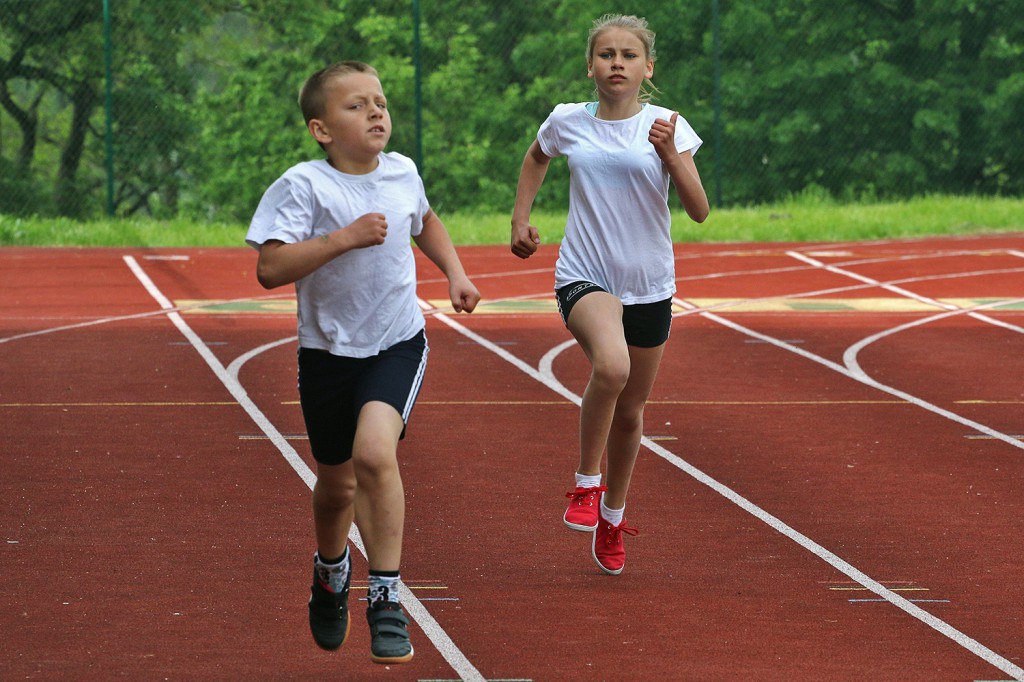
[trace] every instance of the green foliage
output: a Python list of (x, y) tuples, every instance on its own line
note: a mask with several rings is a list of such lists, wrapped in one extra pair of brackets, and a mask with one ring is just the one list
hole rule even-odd
[[(264, 189), (290, 165), (322, 154), (306, 131), (295, 101), (307, 74), (340, 58), (371, 62), (380, 72), (394, 120), (391, 149), (418, 159), (432, 204), (442, 213), (475, 209), (510, 212), (523, 154), (555, 103), (592, 99), (593, 85), (584, 75), (587, 28), (609, 8), (593, 0), (533, 0), (526, 5), (499, 0), (421, 2), (420, 53), (416, 62), (412, 5), (408, 0), (165, 0), (112, 2), (114, 171), (116, 214), (247, 221)], [(1024, 73), (1024, 15), (1018, 2), (856, 0), (838, 4), (801, 0), (719, 3), (721, 62), (715, 65), (711, 0), (621, 0), (615, 10), (645, 16), (657, 33), (656, 102), (681, 112), (706, 141), (696, 160), (710, 193), (719, 188), (726, 205), (779, 201), (810, 188), (841, 200), (900, 199), (932, 193), (1021, 196), (1024, 192)], [(29, 214), (98, 215), (104, 211), (106, 176), (102, 3), (73, 0), (0, 1), (0, 210)], [(563, 211), (567, 201), (568, 169), (556, 160), (537, 201), (538, 210)], [(422, 131), (417, 131), (416, 66), (422, 76)], [(716, 65), (721, 70), (721, 109), (714, 107)], [(713, 133), (721, 121), (721, 144)]]

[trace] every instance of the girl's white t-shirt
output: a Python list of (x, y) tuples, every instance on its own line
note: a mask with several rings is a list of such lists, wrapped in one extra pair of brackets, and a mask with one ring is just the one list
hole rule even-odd
[[(649, 303), (666, 299), (675, 293), (675, 273), (668, 203), (669, 175), (648, 136), (655, 118), (670, 120), (673, 111), (646, 103), (638, 114), (628, 119), (611, 121), (599, 119), (588, 111), (585, 103), (558, 104), (537, 132), (537, 138), (542, 151), (549, 157), (566, 156), (570, 172), (570, 200), (565, 236), (560, 246), (555, 275), (555, 289), (581, 280), (595, 283), (618, 297), (626, 305)], [(703, 142), (682, 116), (676, 119), (675, 142), (677, 151), (695, 153)]]
[(293, 244), (344, 228), (366, 213), (384, 213), (388, 228), (384, 244), (348, 251), (296, 282), (299, 346), (328, 351), (336, 355), (363, 358), (372, 356), (417, 334), (426, 324), (417, 300), (415, 258), (409, 239), (422, 231), (422, 220), (430, 208), (416, 166), (409, 158), (393, 152), (379, 155), (378, 168), (366, 175), (349, 175), (336, 170), (325, 160), (302, 162), (288, 170), (266, 190), (251, 222), (245, 241), (256, 248), (271, 239)]

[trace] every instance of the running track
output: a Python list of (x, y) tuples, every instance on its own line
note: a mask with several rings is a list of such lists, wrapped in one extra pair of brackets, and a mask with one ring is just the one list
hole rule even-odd
[[(473, 316), (447, 312), (444, 280), (421, 258), (420, 285), (431, 349), (427, 380), (400, 451), (408, 505), (403, 574), (417, 655), (410, 665), (385, 668), (371, 664), (361, 606), (353, 601), (353, 632), (342, 650), (329, 654), (314, 647), (304, 619), (312, 548), (308, 490), (314, 480), (296, 399), (293, 296), (258, 288), (251, 250), (0, 249), (0, 415), (7, 435), (0, 444), (0, 679), (178, 679), (613, 680), (1023, 680), (1024, 670), (1024, 234), (841, 244), (678, 245), (678, 316), (646, 417), (645, 438), (625, 516), (642, 534), (627, 539), (628, 563), (621, 577), (602, 575), (590, 559), (588, 536), (566, 530), (559, 520), (575, 461), (577, 406), (588, 367), (556, 315), (551, 294), (553, 246), (522, 262), (502, 247), (462, 248), (463, 261), (486, 300)], [(365, 560), (356, 556), (353, 595), (365, 588)]]

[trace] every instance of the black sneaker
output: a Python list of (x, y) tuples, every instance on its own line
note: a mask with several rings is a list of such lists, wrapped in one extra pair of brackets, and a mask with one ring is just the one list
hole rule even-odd
[(315, 564), (310, 599), (308, 605), (310, 630), (317, 645), (326, 650), (334, 650), (339, 648), (347, 638), (349, 627), (348, 597), (351, 574), (351, 566), (342, 591), (337, 593), (329, 591), (322, 583)]
[(407, 628), (409, 621), (398, 602), (380, 601), (367, 608), (367, 620), (370, 626), (371, 640), (371, 658), (373, 662), (382, 664), (403, 663), (412, 659), (414, 652)]

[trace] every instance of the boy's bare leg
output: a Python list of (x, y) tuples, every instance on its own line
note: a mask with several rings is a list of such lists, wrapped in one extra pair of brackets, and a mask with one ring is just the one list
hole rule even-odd
[(580, 460), (578, 474), (599, 475), (601, 462), (607, 442), (617, 400), (630, 375), (630, 359), (621, 328), (622, 304), (616, 296), (602, 292), (595, 292), (585, 296), (578, 301), (570, 313), (569, 328), (592, 364), (592, 373), (582, 399), (580, 417)]
[(397, 446), (403, 426), (401, 415), (392, 407), (382, 402), (370, 402), (363, 406), (358, 419), (353, 455), (357, 480), (355, 503), (357, 524), (367, 552), (369, 572), (367, 621), (370, 627), (371, 641), (371, 660), (382, 664), (403, 663), (413, 658), (413, 647), (407, 631), (409, 620), (398, 603), (399, 595), (392, 592), (399, 584), (405, 507), (403, 486), (397, 460)]
[(339, 465), (317, 464), (317, 479), (313, 491), (313, 511), (318, 560), (314, 568), (314, 575), (308, 607), (310, 628), (315, 642), (324, 649), (333, 650), (341, 646), (347, 638), (349, 627), (348, 601), (351, 561), (328, 567), (324, 562), (334, 562), (346, 553), (347, 537), (352, 525), (355, 511), (355, 470), (351, 461)]
[(362, 409), (359, 416), (353, 454), (357, 484), (355, 496), (356, 522), (365, 545), (370, 569), (381, 571), (398, 571), (400, 566), (405, 512), (404, 491), (397, 460), (397, 446), (403, 426), (401, 415), (391, 406), (382, 402), (369, 402)]
[(329, 559), (340, 557), (344, 552), (355, 511), (356, 477), (354, 463), (350, 460), (340, 465), (317, 464), (317, 479), (313, 490), (312, 501), (317, 550), (321, 557)]
[(605, 505), (611, 509), (620, 509), (624, 506), (642, 434), (644, 407), (652, 389), (661, 361), (665, 344), (652, 348), (629, 347), (631, 366), (629, 379), (618, 399), (608, 438), (608, 463), (606, 481), (608, 489), (605, 498)]

